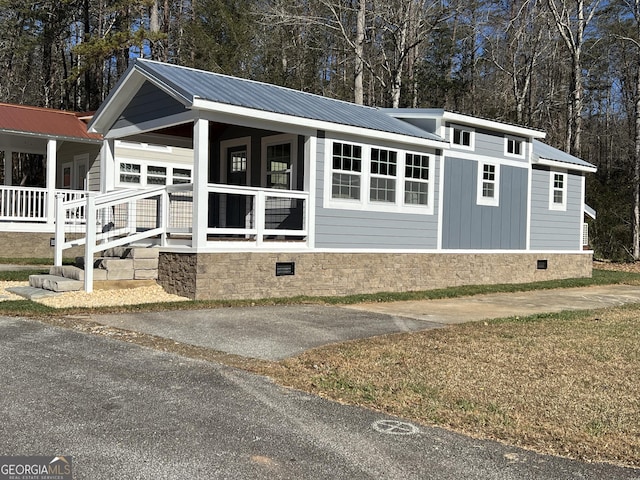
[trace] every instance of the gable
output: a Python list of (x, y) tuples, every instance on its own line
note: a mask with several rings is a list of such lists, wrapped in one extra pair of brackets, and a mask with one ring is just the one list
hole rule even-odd
[(149, 82), (145, 81), (114, 123), (112, 128), (116, 129), (129, 127), (176, 114), (183, 113), (186, 109), (184, 105), (160, 89)]

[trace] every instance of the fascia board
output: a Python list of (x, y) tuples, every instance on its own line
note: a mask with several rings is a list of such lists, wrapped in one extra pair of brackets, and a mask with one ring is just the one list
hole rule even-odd
[(448, 122), (465, 124), (466, 125), (496, 130), (510, 134), (520, 136), (531, 138), (545, 138), (547, 133), (524, 127), (502, 123), (494, 121), (456, 113), (444, 111), (443, 115), (443, 119)]
[(384, 140), (423, 147), (440, 148), (448, 148), (448, 142), (438, 141), (405, 135), (334, 123), (320, 120), (316, 120), (254, 109), (221, 103), (198, 98), (194, 98), (192, 109), (213, 112), (219, 112), (252, 119), (260, 120), (316, 130), (322, 130), (352, 135), (380, 140)]
[(552, 167), (567, 170), (581, 171), (583, 172), (594, 173), (597, 171), (597, 167), (593, 166), (587, 166), (575, 164), (548, 159), (543, 158), (539, 158), (531, 163), (535, 164)]
[(45, 140), (57, 140), (63, 142), (67, 141), (70, 142), (80, 143), (95, 144), (102, 144), (102, 139), (83, 138), (49, 134), (33, 132), (28, 132), (15, 130), (5, 129), (0, 129), (0, 134), (5, 134), (24, 137), (28, 137), (40, 139)]

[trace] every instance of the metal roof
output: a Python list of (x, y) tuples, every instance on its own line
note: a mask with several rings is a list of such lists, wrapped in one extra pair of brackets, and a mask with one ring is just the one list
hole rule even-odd
[(230, 105), (306, 119), (315, 120), (403, 135), (442, 142), (442, 138), (391, 116), (377, 109), (274, 85), (144, 59), (136, 59), (131, 68), (138, 69), (152, 82), (179, 97), (188, 105), (199, 99)]
[(576, 165), (583, 168), (592, 169), (595, 171), (596, 167), (592, 164), (570, 154), (550, 146), (534, 139), (533, 144), (533, 157), (534, 161), (543, 160), (549, 160), (564, 163), (571, 165)]
[(0, 103), (0, 131), (8, 133), (31, 134), (38, 136), (72, 139), (86, 141), (101, 141), (102, 135), (87, 132), (87, 125), (76, 113), (65, 111), (29, 106)]

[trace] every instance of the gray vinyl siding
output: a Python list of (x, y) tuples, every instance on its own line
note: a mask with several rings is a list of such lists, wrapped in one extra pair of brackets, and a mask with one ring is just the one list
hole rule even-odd
[(567, 211), (549, 210), (550, 170), (534, 168), (532, 172), (531, 239), (530, 244), (531, 250), (577, 250), (581, 249), (582, 207), (581, 187), (582, 179), (580, 174), (568, 172), (567, 177)]
[(185, 106), (148, 82), (145, 82), (114, 124), (112, 128), (122, 128), (152, 120), (165, 117), (184, 112)]
[(499, 206), (477, 205), (477, 188), (478, 162), (453, 158), (447, 158), (445, 162), (443, 228), (443, 237), (442, 248), (447, 249), (526, 249), (527, 183), (527, 169), (502, 165), (500, 167)]
[[(326, 139), (318, 137), (317, 148), (317, 168), (315, 226), (315, 247), (320, 248), (338, 248), (401, 249), (435, 249), (437, 245), (437, 214), (429, 215), (403, 213), (323, 208), (324, 186), (324, 167)], [(438, 161), (434, 161), (434, 173), (432, 177), (435, 183), (434, 196), (434, 212), (438, 211), (438, 188), (439, 168)]]
[[(511, 161), (520, 161), (524, 164), (527, 164), (526, 157), (509, 156), (505, 155), (505, 141), (506, 135), (501, 133), (460, 125), (461, 128), (466, 128), (474, 130), (475, 134), (475, 147), (473, 151), (474, 155), (489, 157), (493, 159), (508, 159)], [(467, 149), (462, 150), (458, 146), (451, 144), (452, 151), (459, 150), (467, 152), (472, 152)], [(527, 153), (528, 149), (528, 144), (523, 137), (514, 136), (514, 138), (521, 138), (524, 142), (523, 147)], [(451, 133), (450, 128), (447, 128), (447, 139), (449, 139)], [(456, 124), (447, 123), (447, 127), (459, 126)]]

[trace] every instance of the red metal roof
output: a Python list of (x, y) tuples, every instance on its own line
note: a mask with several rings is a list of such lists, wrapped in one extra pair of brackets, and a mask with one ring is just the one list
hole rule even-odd
[(21, 105), (0, 103), (0, 131), (21, 132), (49, 137), (62, 137), (70, 139), (89, 140), (102, 140), (102, 135), (87, 132), (87, 125), (80, 117), (86, 118), (88, 114), (77, 114), (73, 112)]

